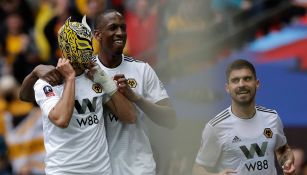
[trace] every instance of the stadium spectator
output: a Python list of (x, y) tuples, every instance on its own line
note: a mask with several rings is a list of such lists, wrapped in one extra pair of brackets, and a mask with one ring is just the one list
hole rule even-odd
[(24, 24), (23, 18), (21, 17), (19, 13), (12, 13), (7, 16), (6, 21), (6, 26), (7, 32), (0, 42), (4, 56), (4, 61), (3, 59), (4, 64), (2, 68), (2, 74), (8, 74), (12, 72), (12, 65), (14, 62), (18, 54), (24, 53), (29, 43), (30, 38), (23, 28)]
[(158, 29), (159, 24), (159, 20), (158, 11), (159, 1), (141, 0), (135, 0), (132, 6), (131, 4), (129, 9), (128, 7), (125, 12), (125, 20), (127, 24), (127, 54), (143, 61), (148, 62), (152, 66), (156, 65), (157, 53), (157, 44), (159, 28)]
[(55, 65), (60, 57), (61, 57), (61, 53), (58, 46), (57, 33), (60, 28), (65, 22), (65, 21), (68, 17), (72, 16), (74, 21), (75, 20), (80, 21), (81, 19), (81, 15), (77, 10), (72, 4), (71, 1), (67, 0), (55, 0), (54, 5), (55, 16), (47, 23), (44, 29), (44, 33), (48, 42), (50, 49), (50, 54), (49, 58), (47, 62), (50, 64)]
[(2, 135), (0, 135), (0, 174), (3, 175), (11, 175), (12, 173), (12, 171), (10, 165), (7, 151), (7, 147), (4, 139)]
[(12, 169), (13, 174), (27, 175), (34, 174), (40, 175), (44, 174), (44, 164), (45, 150), (43, 140), (42, 120), (41, 115), (41, 110), (37, 107), (33, 106), (33, 104), (20, 101), (18, 98), (18, 91), (19, 87), (16, 81), (12, 76), (7, 75), (0, 78), (0, 86), (1, 96), (6, 100), (5, 109), (0, 114), (3, 121), (4, 122), (0, 122), (0, 127), (5, 129), (3, 135), (5, 139), (8, 151), (8, 155)]

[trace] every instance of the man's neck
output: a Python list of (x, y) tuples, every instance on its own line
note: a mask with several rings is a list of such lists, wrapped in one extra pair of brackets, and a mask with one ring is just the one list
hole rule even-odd
[(253, 117), (255, 115), (256, 111), (255, 107), (255, 103), (251, 103), (251, 104), (245, 106), (241, 105), (239, 105), (233, 102), (231, 106), (232, 113), (236, 116), (243, 119), (249, 119)]
[(114, 68), (118, 66), (119, 66), (122, 61), (122, 57), (121, 53), (120, 55), (113, 55), (101, 53), (100, 54), (99, 52), (98, 57), (100, 61), (105, 67), (110, 68)]

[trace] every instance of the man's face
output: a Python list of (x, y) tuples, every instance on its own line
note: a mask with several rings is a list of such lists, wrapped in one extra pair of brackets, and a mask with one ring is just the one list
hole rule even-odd
[(102, 51), (113, 55), (117, 55), (122, 54), (124, 48), (126, 43), (127, 34), (126, 33), (126, 24), (122, 15), (121, 14), (116, 12), (111, 12), (113, 13), (109, 13), (104, 16), (103, 24), (96, 30), (95, 35), (100, 44)]
[(256, 92), (259, 86), (259, 80), (256, 80), (254, 75), (253, 75), (252, 71), (246, 68), (241, 68), (243, 69), (239, 69), (233, 70), (231, 71), (227, 82), (225, 87), (227, 92), (229, 93), (232, 99), (233, 103), (235, 103), (242, 106), (246, 106), (249, 105), (254, 102), (255, 98)]

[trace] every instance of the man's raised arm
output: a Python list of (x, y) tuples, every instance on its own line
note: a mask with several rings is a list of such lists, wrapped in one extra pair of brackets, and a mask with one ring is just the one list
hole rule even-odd
[(62, 77), (60, 73), (56, 70), (54, 66), (48, 65), (39, 65), (35, 67), (31, 73), (26, 76), (22, 83), (19, 95), (20, 100), (30, 102), (34, 102), (35, 100), (33, 87), (36, 81), (41, 78), (42, 79), (43, 79), (53, 86), (56, 85), (63, 83), (62, 82)]

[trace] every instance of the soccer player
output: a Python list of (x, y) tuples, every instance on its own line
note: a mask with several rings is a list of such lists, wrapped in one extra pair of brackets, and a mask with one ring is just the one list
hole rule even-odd
[(126, 121), (134, 122), (136, 116), (135, 115), (134, 107), (122, 94), (117, 91), (117, 87), (114, 81), (109, 77), (105, 73), (101, 68), (97, 66), (91, 69), (93, 81), (85, 76), (85, 69), (89, 66), (93, 51), (92, 46), (92, 34), (90, 29), (84, 19), (82, 23), (74, 22), (70, 22), (70, 17), (61, 28), (58, 37), (59, 45), (64, 57), (59, 59), (57, 65), (56, 70), (60, 73), (64, 80), (63, 85), (53, 86), (40, 78), (34, 85), (35, 98), (42, 111), (43, 115), (44, 140), (46, 151), (46, 156), (45, 160), (46, 166), (45, 171), (47, 175), (68, 175), (83, 174), (96, 175), (98, 174), (111, 175), (112, 173), (108, 151), (108, 147), (106, 139), (103, 115), (103, 103), (115, 114)]
[[(172, 107), (166, 91), (162, 83), (158, 78), (156, 74), (149, 64), (135, 60), (122, 54), (127, 39), (126, 26), (123, 15), (118, 12), (113, 10), (109, 10), (97, 17), (95, 24), (94, 35), (98, 42), (100, 49), (97, 57), (95, 58), (96, 62), (108, 75), (113, 76), (117, 83), (118, 91), (137, 106), (137, 116), (135, 124), (127, 124), (121, 121), (117, 114), (109, 111), (104, 114), (106, 122), (106, 130), (112, 169), (114, 174), (119, 175), (155, 175), (156, 166), (148, 136), (146, 132), (146, 127), (144, 120), (145, 115), (158, 124), (165, 127), (172, 128), (176, 126), (176, 114)], [(31, 88), (35, 79), (41, 77), (53, 84), (58, 84), (61, 78), (56, 71), (50, 66), (39, 65), (26, 78), (23, 82), (20, 94), (20, 98), (26, 101), (32, 101)]]
[(176, 124), (176, 116), (175, 112), (171, 106), (167, 93), (162, 83), (158, 78), (156, 74), (149, 64), (135, 60), (122, 54), (126, 41), (126, 25), (123, 15), (116, 11), (110, 10), (98, 16), (95, 23), (94, 35), (101, 47), (97, 57), (96, 56), (97, 63), (108, 75), (113, 76), (117, 83), (120, 91), (131, 101), (138, 107), (137, 110), (138, 116), (135, 124), (129, 125), (116, 120), (117, 116), (112, 113), (105, 114), (106, 120), (106, 128), (110, 154), (111, 164), (114, 174), (121, 175), (155, 175), (155, 163), (149, 139), (146, 133), (146, 126), (144, 122), (145, 114), (153, 121), (162, 126), (173, 128)]
[(251, 63), (245, 60), (236, 60), (229, 65), (226, 72), (227, 82), (225, 86), (226, 90), (232, 99), (231, 105), (208, 122), (203, 132), (201, 145), (197, 155), (194, 170), (194, 175), (209, 175), (213, 174), (224, 175), (228, 174), (247, 175), (276, 175), (277, 173), (274, 162), (275, 154), (280, 165), (282, 166), (284, 174), (289, 175), (294, 174), (295, 170), (294, 165), (294, 157), (290, 147), (287, 143), (282, 124), (277, 112), (274, 110), (259, 106), (255, 106), (255, 98), (256, 92), (259, 86), (259, 80), (257, 80), (255, 68)]

